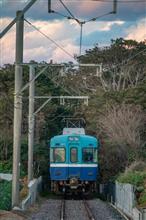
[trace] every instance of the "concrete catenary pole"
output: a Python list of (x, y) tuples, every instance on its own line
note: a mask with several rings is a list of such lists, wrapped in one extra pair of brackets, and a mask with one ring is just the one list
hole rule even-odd
[[(22, 86), (22, 68), (21, 64), (23, 61), (23, 34), (24, 24), (24, 20), (23, 16), (19, 18), (18, 17), (16, 24), (16, 48), (15, 67), (15, 84), (14, 103), (14, 119), (13, 138), (13, 170), (12, 189), (12, 207), (17, 206), (19, 206), (19, 186), (20, 168), (20, 156), (21, 138), (21, 134), (22, 114), (22, 96), (19, 92)], [(17, 17), (21, 12), (22, 11), (17, 11), (16, 14)]]
[(35, 85), (35, 81), (33, 81), (33, 80), (35, 76), (35, 67), (32, 63), (29, 68), (29, 79), (30, 83), (29, 90), (29, 111), (28, 126), (29, 124), (28, 133), (28, 181), (30, 182), (33, 178), (33, 156), (34, 140), (34, 122), (35, 118), (34, 117), (34, 101)]

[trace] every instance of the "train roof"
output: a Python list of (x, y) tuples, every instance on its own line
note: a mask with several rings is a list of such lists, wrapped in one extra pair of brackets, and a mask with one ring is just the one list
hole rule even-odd
[(83, 134), (84, 136), (85, 132), (85, 129), (83, 128), (64, 128), (63, 131), (63, 135), (68, 134), (79, 134), (79, 135)]
[(67, 141), (69, 137), (75, 137), (82, 138), (80, 139), (84, 142), (89, 142), (95, 144), (98, 142), (97, 138), (94, 137), (89, 135), (85, 135), (73, 134), (67, 134), (65, 135), (58, 135), (51, 138), (51, 143), (55, 143), (59, 142), (57, 143), (61, 142), (65, 142)]

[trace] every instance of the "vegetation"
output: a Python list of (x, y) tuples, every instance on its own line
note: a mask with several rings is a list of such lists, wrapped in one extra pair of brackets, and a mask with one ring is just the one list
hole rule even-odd
[[(100, 68), (88, 66), (84, 66), (77, 68), (72, 67), (72, 63), (65, 64), (63, 69), (56, 67), (55, 69), (50, 67), (48, 72), (40, 76), (36, 82), (36, 87), (35, 91), (36, 95), (89, 95), (90, 98), (88, 107), (79, 102), (66, 102), (64, 106), (59, 105), (58, 100), (52, 100), (50, 105), (48, 104), (42, 111), (37, 114), (35, 122), (34, 171), (35, 176), (44, 175), (48, 175), (48, 164), (49, 160), (48, 149), (49, 139), (54, 135), (58, 134), (62, 131), (63, 125), (61, 121), (64, 116), (84, 117), (86, 121), (86, 129), (87, 133), (99, 137), (101, 145), (99, 156), (101, 175), (101, 181), (105, 182), (116, 179), (119, 174), (125, 171), (125, 168), (130, 166), (134, 161), (139, 160), (146, 162), (146, 100), (146, 52), (146, 43), (121, 39), (112, 40), (109, 47), (100, 48), (96, 44), (94, 48), (89, 50), (83, 55), (77, 58), (79, 62), (88, 64), (94, 63), (101, 64)], [(5, 172), (12, 172), (13, 113), (14, 74), (14, 65), (6, 64), (0, 70), (0, 167), (0, 171)], [(27, 162), (28, 158), (27, 151), (28, 115), (28, 98), (27, 100), (28, 90), (23, 93), (23, 114), (22, 135), (21, 158), (21, 176), (26, 176), (27, 172)], [(119, 177), (121, 181), (126, 181), (133, 182), (137, 187), (144, 186), (142, 182), (145, 178), (144, 171), (135, 171), (133, 174), (129, 172), (129, 176), (124, 176)], [(28, 81), (28, 67), (25, 66), (23, 76), (24, 83)], [(35, 106), (36, 110), (43, 102), (43, 100), (35, 100)], [(145, 199), (145, 194), (142, 194), (141, 201)], [(37, 71), (40, 71), (41, 67), (37, 67)]]
[(0, 210), (10, 210), (11, 206), (11, 193), (12, 183), (7, 181), (1, 180), (0, 181), (0, 201), (1, 199), (0, 206)]
[(135, 188), (135, 193), (137, 200), (137, 204), (142, 207), (145, 207), (146, 205), (146, 163), (139, 161), (132, 163), (125, 171), (125, 172), (120, 174), (117, 180), (118, 182), (123, 183), (128, 183), (134, 185), (136, 189)]
[(146, 172), (140, 172), (136, 171), (134, 172), (130, 172), (126, 174), (121, 174), (118, 179), (119, 182), (122, 183), (128, 183), (134, 185), (138, 187), (144, 185), (144, 182), (146, 178)]

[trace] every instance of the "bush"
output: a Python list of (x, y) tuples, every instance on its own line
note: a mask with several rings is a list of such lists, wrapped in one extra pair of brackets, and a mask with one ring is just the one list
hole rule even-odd
[(127, 173), (131, 171), (131, 172), (138, 171), (145, 171), (146, 167), (146, 163), (142, 161), (134, 161), (130, 166), (126, 168), (125, 173)]
[(135, 193), (135, 194), (137, 201), (138, 206), (143, 207), (145, 207), (146, 205), (146, 176), (145, 167), (143, 163), (133, 163), (130, 167), (125, 170), (125, 173), (120, 175), (117, 180), (121, 183), (128, 183), (133, 185), (136, 186)]
[(12, 173), (12, 162), (10, 161), (0, 161), (0, 173)]
[(146, 178), (146, 172), (135, 171), (133, 172), (127, 172), (123, 174), (122, 174), (118, 177), (117, 181), (121, 183), (127, 183), (137, 186), (137, 187), (140, 186), (144, 185), (144, 182)]
[(141, 207), (146, 207), (146, 192), (144, 192), (142, 193), (141, 194), (139, 198), (138, 203)]
[(0, 180), (0, 209), (3, 210), (10, 210), (11, 208), (11, 194), (12, 182), (9, 182), (4, 180)]

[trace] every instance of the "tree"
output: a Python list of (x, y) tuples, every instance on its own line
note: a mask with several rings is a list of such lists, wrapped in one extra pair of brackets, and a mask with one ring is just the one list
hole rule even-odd
[(141, 134), (144, 128), (145, 120), (145, 115), (140, 106), (138, 106), (130, 104), (124, 104), (120, 105), (107, 106), (107, 108), (103, 115), (100, 117), (98, 125), (100, 124), (101, 127), (103, 131), (106, 135), (110, 143), (119, 145), (120, 146), (124, 145), (125, 146), (130, 146), (135, 152), (139, 148), (144, 144), (142, 139)]
[[(145, 64), (146, 56), (146, 42), (141, 42), (139, 43), (135, 41), (131, 40), (125, 40), (121, 38), (116, 40), (112, 40), (110, 47), (98, 48), (98, 46), (85, 52), (87, 53), (78, 58), (81, 63), (93, 63), (102, 64), (102, 71), (99, 72), (96, 78), (90, 75), (90, 79), (87, 79), (86, 87), (92, 85), (92, 90), (97, 90), (97, 86), (100, 85), (105, 92), (112, 91), (118, 91), (125, 90), (129, 88), (135, 88), (146, 80), (146, 62)], [(91, 70), (93, 76), (95, 71)]]

